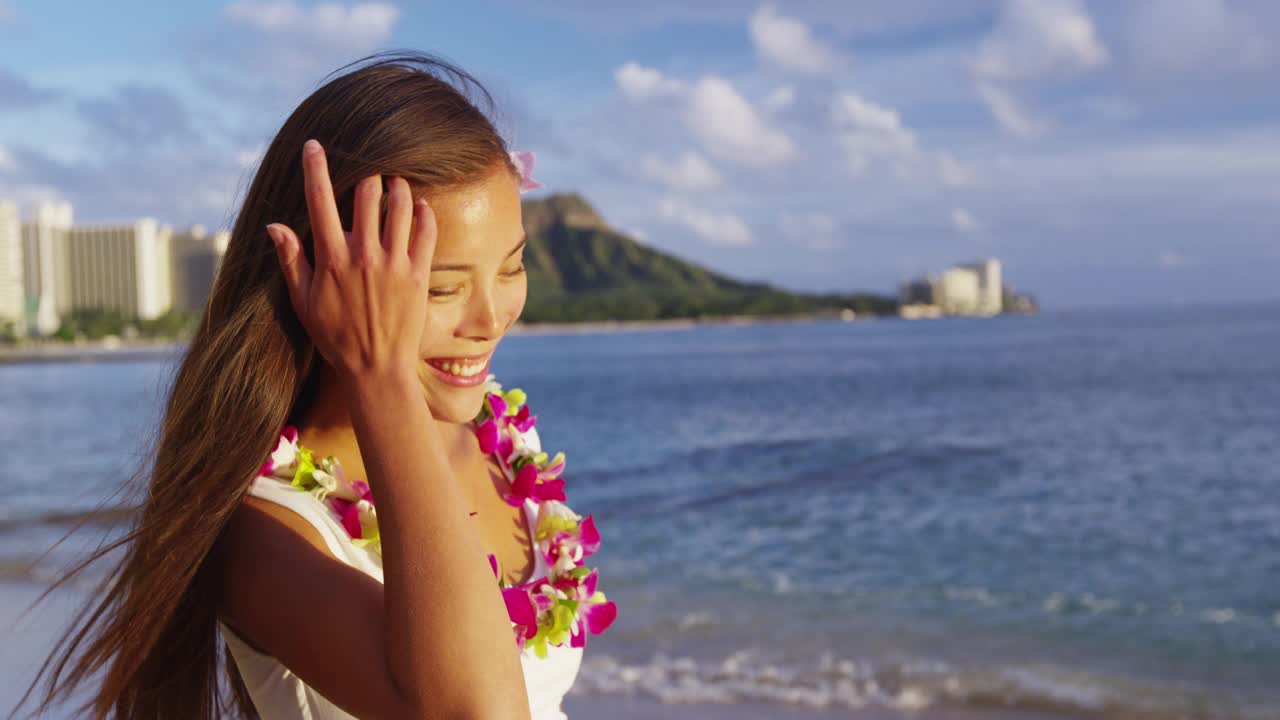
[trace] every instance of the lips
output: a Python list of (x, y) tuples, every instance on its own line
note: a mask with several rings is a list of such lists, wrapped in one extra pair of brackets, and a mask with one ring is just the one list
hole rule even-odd
[(426, 364), (435, 371), (436, 375), (449, 384), (464, 386), (482, 383), (487, 375), (491, 353), (481, 355), (429, 358), (425, 360)]

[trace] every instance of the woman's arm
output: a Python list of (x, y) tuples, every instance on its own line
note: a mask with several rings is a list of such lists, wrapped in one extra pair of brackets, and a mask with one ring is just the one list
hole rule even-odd
[[(314, 529), (285, 509), (272, 515), (258, 504), (239, 512), (227, 550), (225, 615), (230, 625), (248, 641), (273, 655), (319, 692), (357, 717), (422, 718), (528, 718), (529, 710), (521, 666), (508, 616), (476, 529), (470, 523), (419, 382), (419, 342), (426, 323), (428, 279), (436, 232), (434, 217), (425, 200), (413, 201), (407, 182), (400, 178), (390, 180), (386, 226), (379, 231), (380, 177), (366, 178), (355, 190), (354, 228), (347, 234), (342, 230), (322, 149), (308, 141), (303, 160), (317, 264), (310, 269), (295, 233), (281, 225), (271, 226), (296, 312), (320, 353), (343, 380), (353, 424), (377, 508), (383, 555), (384, 586), (331, 558)], [(265, 555), (262, 543), (275, 543)]]

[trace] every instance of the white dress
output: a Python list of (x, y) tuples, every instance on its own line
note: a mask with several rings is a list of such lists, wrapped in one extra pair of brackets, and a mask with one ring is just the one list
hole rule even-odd
[[(264, 720), (349, 720), (351, 716), (308, 686), (273, 656), (257, 652), (228, 627), (219, 622), (219, 627), (257, 711)], [(250, 495), (288, 507), (314, 526), (335, 558), (383, 582), (383, 573), (380, 555), (355, 545), (346, 531), (326, 505), (311, 494), (274, 479), (256, 478), (250, 488)], [(583, 648), (549, 646), (547, 658), (538, 658), (530, 646), (519, 652), (533, 720), (568, 720), (561, 708), (562, 699), (574, 683), (581, 663)], [(537, 503), (526, 499), (524, 510), (532, 539), (536, 523)], [(546, 574), (548, 568), (542, 555), (535, 546), (535, 578)], [(531, 428), (526, 434), (526, 442), (541, 450), (536, 428)], [(517, 652), (513, 636), (512, 652)]]

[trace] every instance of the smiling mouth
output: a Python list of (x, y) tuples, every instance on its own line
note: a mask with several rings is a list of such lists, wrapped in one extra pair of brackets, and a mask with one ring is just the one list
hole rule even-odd
[(484, 380), (487, 374), (491, 352), (481, 355), (453, 357), (428, 358), (424, 361), (447, 381), (453, 381), (453, 384), (473, 384)]

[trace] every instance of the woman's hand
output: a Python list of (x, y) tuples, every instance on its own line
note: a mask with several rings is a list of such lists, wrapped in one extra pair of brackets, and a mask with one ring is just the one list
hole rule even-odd
[(304, 146), (302, 159), (307, 203), (314, 246), (315, 268), (310, 267), (296, 232), (279, 222), (267, 226), (283, 269), (294, 310), (321, 355), (340, 375), (359, 380), (409, 375), (416, 376), (428, 305), (429, 273), (437, 236), (434, 213), (424, 198), (414, 202), (408, 182), (399, 176), (389, 179), (385, 227), (379, 228), (383, 189), (381, 176), (371, 176), (359, 182), (354, 193), (353, 228), (348, 232), (342, 228), (324, 152), (317, 140), (309, 140)]

